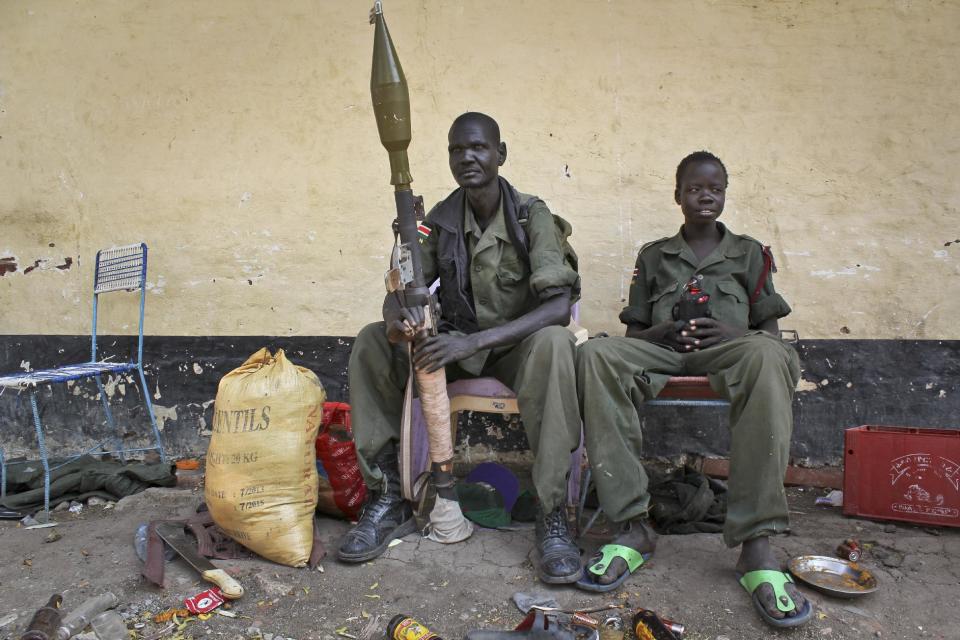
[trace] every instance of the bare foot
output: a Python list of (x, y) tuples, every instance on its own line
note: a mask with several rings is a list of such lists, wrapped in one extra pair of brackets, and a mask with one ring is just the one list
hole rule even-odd
[[(656, 546), (656, 535), (646, 522), (640, 519), (634, 519), (623, 524), (619, 533), (612, 543), (629, 547), (643, 554), (652, 553)], [(605, 573), (601, 576), (593, 576), (598, 584), (611, 584), (621, 575), (628, 570), (627, 562), (618, 557), (612, 560)]]
[[(744, 542), (741, 547), (741, 552), (737, 565), (737, 571), (744, 575), (750, 571), (766, 569), (780, 571), (781, 567), (772, 550), (767, 537), (760, 537)], [(795, 608), (785, 613), (778, 608), (773, 588), (770, 584), (762, 584), (757, 588), (756, 593), (760, 602), (770, 616), (777, 619), (797, 616), (805, 607), (806, 600), (793, 583), (788, 583), (783, 587), (793, 601)]]

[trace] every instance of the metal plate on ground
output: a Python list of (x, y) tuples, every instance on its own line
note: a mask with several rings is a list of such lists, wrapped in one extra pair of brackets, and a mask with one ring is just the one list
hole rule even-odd
[(789, 560), (788, 567), (790, 573), (799, 581), (827, 594), (842, 598), (853, 598), (877, 591), (878, 582), (871, 572), (858, 563), (854, 563), (838, 558), (826, 556), (800, 556)]

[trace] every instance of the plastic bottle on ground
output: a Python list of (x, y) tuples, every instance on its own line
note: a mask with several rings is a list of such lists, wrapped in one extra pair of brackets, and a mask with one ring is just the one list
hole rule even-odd
[(97, 615), (116, 606), (118, 602), (117, 596), (110, 591), (88, 599), (75, 608), (67, 612), (63, 617), (56, 636), (57, 640), (67, 640), (74, 635), (82, 631), (92, 620)]
[[(147, 559), (148, 533), (148, 523), (142, 523), (135, 532), (134, 543), (135, 553), (142, 562), (146, 563)], [(177, 555), (175, 551), (164, 543), (164, 556), (167, 561), (173, 560)]]
[(121, 616), (117, 612), (108, 610), (97, 615), (90, 623), (99, 640), (128, 640), (129, 636), (126, 624)]

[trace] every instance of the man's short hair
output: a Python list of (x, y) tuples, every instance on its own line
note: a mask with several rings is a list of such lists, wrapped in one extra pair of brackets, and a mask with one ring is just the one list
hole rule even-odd
[(457, 117), (453, 122), (451, 126), (451, 130), (463, 124), (472, 123), (478, 124), (495, 137), (494, 143), (499, 145), (500, 139), (500, 129), (498, 123), (491, 117), (483, 113), (477, 112), (466, 112)]
[(683, 158), (677, 167), (676, 172), (676, 184), (675, 189), (679, 191), (682, 178), (684, 173), (688, 166), (705, 162), (712, 162), (717, 164), (723, 170), (725, 181), (727, 187), (729, 179), (727, 169), (721, 160), (715, 155), (705, 150), (700, 151), (696, 151)]

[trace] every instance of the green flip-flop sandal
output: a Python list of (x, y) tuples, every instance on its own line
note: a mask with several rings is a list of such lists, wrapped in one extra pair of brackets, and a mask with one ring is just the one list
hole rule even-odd
[(805, 606), (796, 616), (780, 618), (776, 618), (767, 613), (766, 609), (760, 601), (756, 589), (763, 584), (770, 584), (774, 591), (774, 595), (778, 610), (786, 614), (796, 609), (796, 604), (783, 587), (788, 583), (793, 583), (793, 579), (786, 573), (776, 570), (757, 570), (741, 574), (737, 573), (741, 585), (751, 596), (754, 607), (759, 613), (764, 621), (772, 626), (781, 628), (790, 627), (795, 627), (805, 624), (812, 618), (813, 608), (809, 600), (805, 600)]
[[(632, 573), (643, 565), (651, 557), (653, 553), (642, 553), (630, 547), (616, 544), (608, 544), (601, 547), (591, 560), (584, 572), (584, 577), (576, 582), (576, 586), (583, 590), (593, 592), (607, 592), (617, 589)], [(616, 558), (622, 558), (627, 563), (627, 570), (618, 576), (616, 580), (609, 584), (597, 583), (596, 578), (605, 574), (611, 563)]]

